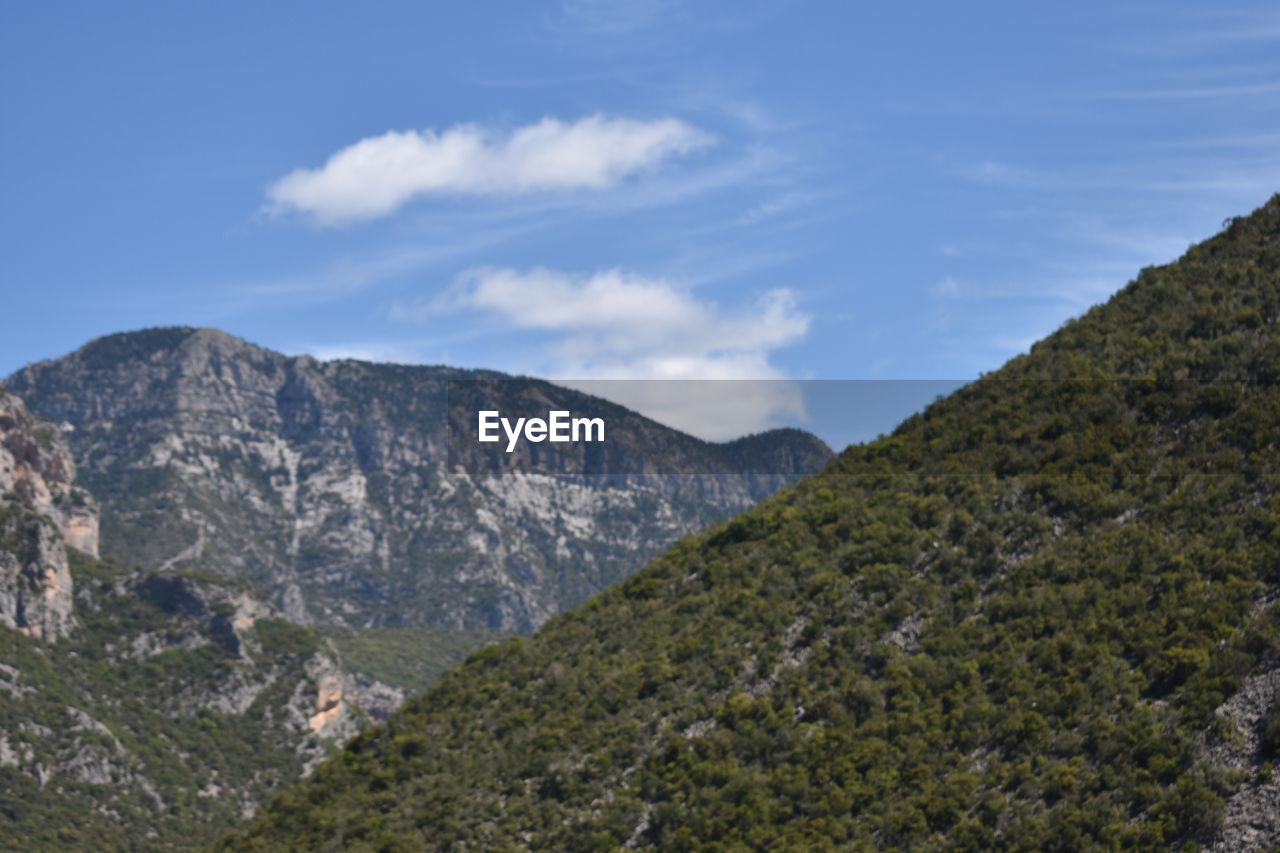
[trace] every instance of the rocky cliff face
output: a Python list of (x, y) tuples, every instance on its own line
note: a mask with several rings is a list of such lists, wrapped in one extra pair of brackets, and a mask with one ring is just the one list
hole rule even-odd
[(98, 549), (98, 507), (86, 491), (75, 484), (75, 468), (61, 429), (32, 417), (20, 399), (0, 388), (0, 624), (39, 638), (57, 641), (72, 630), (72, 581), (68, 568), (65, 544), (95, 556)]
[(404, 699), (403, 691), (345, 667), (334, 647), (311, 631), (291, 623), (248, 586), (215, 576), (199, 577), (173, 570), (127, 570), (98, 560), (98, 505), (79, 484), (63, 430), (33, 416), (18, 397), (0, 388), (0, 627), (0, 805), (0, 835), (23, 849), (135, 849), (183, 845), (253, 811), (278, 787), (296, 780), (367, 724), (385, 719)]
[[(202, 568), (248, 579), (265, 589), (292, 620), (317, 623), (526, 631), (627, 575), (676, 538), (740, 510), (828, 460), (830, 451), (814, 437), (791, 430), (755, 437), (750, 448), (707, 444), (613, 406), (609, 457), (559, 459), (552, 469), (495, 470), (472, 464), (450, 464), (448, 386), (459, 381), (499, 381), (506, 392), (575, 410), (607, 403), (544, 383), (458, 370), (285, 357), (213, 330), (161, 329), (105, 337), (64, 358), (27, 367), (9, 380), (37, 413), (75, 427), (68, 437), (84, 481), (103, 503), (103, 553), (150, 568)], [(750, 464), (763, 452), (770, 461), (766, 469)]]
[(174, 649), (192, 650), (211, 645), (234, 659), (237, 674), (221, 688), (171, 695), (167, 703), (176, 713), (195, 713), (201, 708), (213, 708), (232, 714), (246, 714), (260, 694), (277, 680), (270, 668), (257, 665), (265, 650), (257, 624), (265, 619), (269, 631), (281, 631), (312, 650), (297, 674), (298, 680), (282, 708), (295, 740), (308, 733), (343, 742), (359, 731), (368, 720), (383, 720), (403, 702), (403, 692), (363, 675), (346, 671), (333, 649), (304, 629), (287, 624), (283, 614), (246, 588), (210, 578), (202, 579), (172, 571), (127, 573), (99, 586), (97, 596), (85, 595), (81, 603), (96, 610), (111, 609), (114, 600), (138, 599), (166, 616), (158, 625), (130, 633), (105, 645), (107, 653), (131, 660), (144, 660)]

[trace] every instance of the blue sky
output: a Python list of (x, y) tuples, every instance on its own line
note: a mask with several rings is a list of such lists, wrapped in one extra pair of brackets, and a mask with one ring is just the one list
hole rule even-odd
[(356, 3), (6, 4), (0, 14), (0, 214), (4, 333), (0, 338), (0, 375), (113, 331), (168, 324), (212, 325), (285, 352), (487, 367), (556, 377), (741, 377), (965, 379), (987, 371), (1125, 284), (1142, 265), (1167, 261), (1280, 189), (1280, 11), (1265, 3), (892, 4), (568, 0), (477, 4)]

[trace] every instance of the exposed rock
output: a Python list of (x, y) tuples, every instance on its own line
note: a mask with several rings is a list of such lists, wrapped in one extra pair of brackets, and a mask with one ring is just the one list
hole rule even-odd
[(702, 737), (714, 730), (718, 726), (718, 722), (712, 718), (705, 719), (696, 721), (688, 726), (683, 730), (682, 735), (687, 739)]
[(56, 765), (55, 772), (79, 781), (102, 785), (111, 784), (121, 776), (119, 768), (113, 761), (113, 757), (99, 745), (82, 745), (72, 756)]
[(1207, 750), (1210, 758), (1215, 763), (1239, 769), (1251, 766), (1257, 759), (1262, 735), (1261, 727), (1280, 687), (1280, 668), (1247, 678), (1238, 690), (1214, 712), (1229, 722), (1231, 736), (1226, 738), (1206, 734)]
[[(14, 796), (39, 808), (100, 813), (105, 826), (153, 827), (165, 841), (150, 846), (168, 849), (179, 841), (173, 835), (194, 820), (221, 827), (302, 776), (372, 722), (386, 719), (405, 699), (401, 690), (348, 670), (332, 646), (312, 630), (288, 623), (280, 612), (237, 581), (164, 572), (131, 571), (77, 556), (71, 565), (76, 574), (78, 629), (54, 648), (11, 632), (0, 631), (8, 661), (0, 665), (0, 768), (13, 768), (5, 784), (14, 786)], [(39, 831), (16, 812), (0, 815), (0, 837), (18, 827), (26, 836)]]
[(12, 747), (6, 734), (0, 734), (0, 767), (5, 766), (10, 766), (14, 767), (19, 766), (20, 758), (18, 754)]
[(306, 721), (310, 730), (318, 734), (323, 734), (332, 728), (344, 714), (342, 685), (336, 675), (326, 675), (317, 681), (317, 694), (315, 702), (315, 713)]
[(38, 512), (51, 518), (56, 522), (67, 544), (95, 557), (99, 549), (99, 517), (96, 503), (87, 491), (76, 484), (76, 470), (63, 429), (41, 421), (30, 413), (22, 399), (0, 387), (0, 492), (11, 492)]
[(0, 552), (0, 625), (19, 630), (30, 636), (51, 641), (67, 635), (73, 627), (73, 598), (71, 580), (61, 539), (51, 520), (36, 513), (22, 502), (0, 500), (0, 538), (6, 545)]
[(64, 543), (94, 555), (98, 548), (98, 517), (96, 505), (85, 490), (74, 484), (75, 469), (62, 431), (31, 416), (20, 399), (0, 387), (0, 624), (51, 642), (67, 635), (72, 627), (73, 592)]
[(784, 647), (778, 661), (763, 678), (756, 679), (757, 662), (753, 657), (744, 662), (744, 672), (739, 684), (746, 694), (754, 698), (764, 695), (777, 687), (784, 672), (802, 666), (808, 662), (814, 651), (813, 647), (803, 642), (808, 620), (802, 617), (791, 623), (783, 635)]
[(348, 701), (373, 723), (384, 723), (405, 701), (407, 697), (404, 690), (381, 682), (361, 673), (348, 673), (346, 688)]
[(895, 646), (907, 653), (914, 653), (919, 651), (921, 629), (924, 622), (924, 616), (920, 613), (915, 613), (906, 617), (885, 636), (884, 642)]
[(298, 717), (305, 720), (305, 729), (323, 737), (345, 740), (359, 731), (363, 722), (359, 714), (354, 713), (357, 691), (355, 683), (351, 676), (341, 670), (333, 657), (326, 653), (317, 653), (307, 662), (306, 669), (310, 682), (300, 686), (303, 690), (298, 697), (300, 704)]
[(1280, 668), (1247, 678), (1241, 688), (1216, 710), (1216, 715), (1228, 725), (1225, 732), (1211, 730), (1204, 735), (1206, 757), (1214, 764), (1248, 772), (1250, 777), (1238, 787), (1228, 801), (1223, 827), (1211, 850), (1221, 852), (1273, 850), (1280, 844), (1280, 776), (1273, 765), (1265, 764), (1261, 749), (1262, 731), (1266, 716), (1276, 699), (1280, 684)]
[[(103, 517), (103, 551), (122, 561), (151, 568), (203, 569), (251, 580), (292, 620), (318, 623), (527, 631), (629, 574), (676, 538), (741, 510), (831, 457), (819, 440), (794, 430), (762, 434), (722, 446), (703, 442), (590, 396), (546, 383), (484, 372), (286, 357), (212, 329), (160, 329), (104, 337), (63, 358), (27, 367), (9, 381), (35, 411), (75, 427), (68, 435), (85, 483), (109, 510)], [(460, 382), (493, 405), (608, 409), (610, 435), (602, 450), (535, 457), (531, 445), (493, 459), (455, 450), (448, 438), (463, 426), (453, 397)]]
[(12, 697), (16, 698), (33, 691), (33, 687), (24, 684), (21, 673), (17, 668), (0, 662), (0, 691)]
[(1280, 777), (1273, 771), (1267, 780), (1246, 782), (1228, 801), (1223, 831), (1218, 840), (1209, 849), (1218, 853), (1244, 853), (1248, 851), (1274, 850), (1280, 842), (1280, 786)]

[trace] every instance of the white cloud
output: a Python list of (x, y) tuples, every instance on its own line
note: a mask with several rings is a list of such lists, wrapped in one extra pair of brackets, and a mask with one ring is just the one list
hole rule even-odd
[(439, 133), (432, 130), (391, 131), (359, 141), (335, 153), (318, 169), (297, 169), (274, 183), (267, 191), (267, 210), (272, 213), (300, 212), (324, 224), (338, 224), (387, 216), (418, 197), (435, 194), (504, 195), (553, 190), (604, 189), (665, 160), (711, 144), (711, 135), (674, 117), (647, 121), (606, 117), (598, 114), (568, 123), (549, 117), (500, 136), (475, 125), (458, 125)]
[(767, 292), (749, 312), (731, 315), (660, 278), (646, 278), (612, 270), (581, 277), (543, 268), (527, 271), (487, 268), (465, 273), (453, 298), (456, 304), (497, 314), (517, 327), (565, 333), (556, 348), (562, 370), (580, 371), (579, 378), (608, 374), (609, 378), (760, 378), (774, 374), (766, 359), (769, 352), (796, 341), (807, 332), (809, 319), (797, 311), (792, 293), (783, 288)]
[(555, 335), (545, 374), (635, 408), (663, 422), (709, 439), (723, 439), (793, 421), (804, 414), (799, 386), (785, 381), (753, 382), (615, 381), (620, 380), (783, 380), (786, 375), (770, 362), (771, 353), (801, 339), (809, 329), (809, 318), (798, 311), (793, 294), (784, 288), (767, 292), (746, 311), (730, 313), (664, 279), (642, 277), (615, 270), (580, 277), (549, 269), (484, 268), (465, 272), (452, 292), (418, 305), (397, 307), (393, 314), (402, 319), (420, 319), (446, 312), (469, 310), (495, 315), (510, 327)]

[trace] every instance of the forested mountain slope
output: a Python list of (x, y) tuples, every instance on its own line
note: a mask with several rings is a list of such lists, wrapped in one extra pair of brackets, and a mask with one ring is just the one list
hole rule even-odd
[(131, 570), (72, 551), (69, 570), (75, 585), (74, 627), (55, 645), (0, 627), (0, 850), (192, 850), (251, 813), (374, 719), (384, 719), (404, 700), (401, 691), (346, 668), (337, 653), (314, 630), (288, 622), (241, 583), (219, 577)]
[(619, 846), (728, 849), (921, 848), (1059, 850), (1201, 844), (1241, 850), (1280, 841), (1275, 755), (1280, 746), (1280, 492), (1280, 202), (1279, 197), (1167, 266), (1147, 269), (1123, 291), (1003, 367), (908, 420), (889, 437), (845, 451), (828, 469), (705, 534), (685, 539), (638, 574), (525, 638), (479, 653), (273, 803), (222, 849), (609, 849)]

